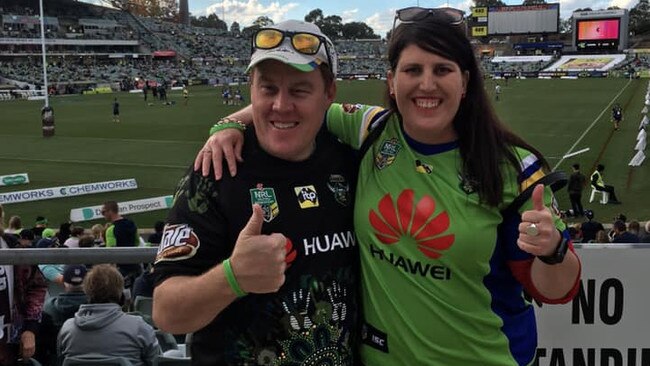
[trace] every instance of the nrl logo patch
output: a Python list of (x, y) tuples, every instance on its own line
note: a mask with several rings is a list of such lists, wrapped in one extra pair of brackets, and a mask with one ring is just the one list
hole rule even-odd
[(391, 165), (394, 161), (401, 147), (396, 137), (394, 137), (387, 140), (384, 140), (381, 146), (380, 150), (375, 157), (375, 166), (380, 170), (385, 168)]
[(198, 237), (190, 226), (186, 224), (178, 224), (174, 225), (169, 225), (165, 226), (161, 242), (159, 246), (155, 261), (156, 263), (162, 261), (176, 261), (186, 259), (193, 257), (200, 246), (200, 241)]
[(262, 184), (258, 183), (256, 188), (249, 190), (251, 199), (251, 204), (259, 204), (263, 210), (264, 216), (264, 221), (269, 222), (279, 215), (279, 207), (275, 193), (273, 188), (264, 188)]
[(350, 199), (350, 190), (349, 185), (344, 176), (337, 174), (331, 174), (328, 180), (327, 187), (334, 195), (335, 200), (340, 204), (344, 206), (348, 206)]

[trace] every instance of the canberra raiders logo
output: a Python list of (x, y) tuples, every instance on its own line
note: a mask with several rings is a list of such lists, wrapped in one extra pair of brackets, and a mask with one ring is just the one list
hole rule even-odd
[(375, 164), (378, 169), (383, 169), (393, 163), (401, 147), (396, 137), (394, 137), (387, 140), (384, 140), (381, 146), (380, 150), (375, 157)]
[(262, 184), (258, 183), (256, 188), (249, 190), (251, 198), (251, 204), (259, 204), (263, 210), (264, 216), (264, 221), (269, 222), (279, 215), (279, 208), (276, 196), (273, 188), (264, 188)]
[(350, 199), (350, 189), (349, 185), (344, 176), (337, 174), (333, 174), (329, 176), (327, 187), (334, 195), (335, 200), (340, 204), (344, 206), (348, 206)]

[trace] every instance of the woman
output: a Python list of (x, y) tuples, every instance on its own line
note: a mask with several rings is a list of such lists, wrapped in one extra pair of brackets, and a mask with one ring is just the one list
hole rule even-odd
[[(42, 276), (36, 267), (31, 265), (0, 265), (0, 365), (7, 366), (22, 365), (22, 359), (26, 360), (32, 357), (36, 350), (36, 335), (38, 331), (46, 290), (46, 285)], [(3, 207), (0, 203), (0, 251), (12, 248), (17, 248), (17, 240), (11, 235), (5, 235), (4, 228), (4, 212)]]
[[(536, 329), (533, 308), (523, 297), (524, 289), (537, 300), (549, 303), (566, 303), (576, 294), (580, 271), (580, 264), (559, 216), (546, 207), (552, 200), (552, 194), (541, 185), (536, 187), (522, 210), (511, 212), (504, 210), (518, 195), (545, 174), (549, 167), (537, 151), (507, 129), (493, 112), (470, 44), (464, 33), (462, 12), (452, 9), (407, 8), (398, 11), (388, 51), (387, 99), (392, 112), (385, 127), (361, 159), (357, 191), (355, 206), (355, 227), (361, 256), (364, 339), (360, 351), (363, 364), (417, 365), (527, 365), (533, 360), (536, 346)], [(334, 104), (327, 113), (327, 128), (340, 139), (358, 149), (368, 134), (368, 126), (387, 111), (379, 107)], [(228, 161), (233, 161), (232, 143), (219, 143), (219, 137), (213, 136), (202, 150), (220, 162), (222, 150)], [(245, 121), (250, 120), (245, 109), (230, 116)], [(209, 167), (210, 162), (198, 156), (195, 167)]]

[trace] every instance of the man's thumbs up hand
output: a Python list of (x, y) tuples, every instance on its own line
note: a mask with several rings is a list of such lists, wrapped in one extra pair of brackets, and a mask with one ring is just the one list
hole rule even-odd
[(276, 233), (268, 235), (262, 235), (263, 215), (262, 208), (255, 203), (251, 217), (246, 225), (241, 231), (234, 248), (230, 260), (234, 275), (241, 288), (248, 293), (269, 293), (276, 292), (281, 287), (285, 280), (285, 274), (286, 264), (285, 260), (287, 239), (284, 235)]

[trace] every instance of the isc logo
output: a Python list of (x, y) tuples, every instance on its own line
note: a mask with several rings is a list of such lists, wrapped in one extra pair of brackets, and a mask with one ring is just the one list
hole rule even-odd
[(302, 209), (317, 207), (319, 206), (318, 196), (314, 186), (312, 185), (308, 185), (310, 186), (294, 187), (294, 191), (298, 199), (299, 204)]

